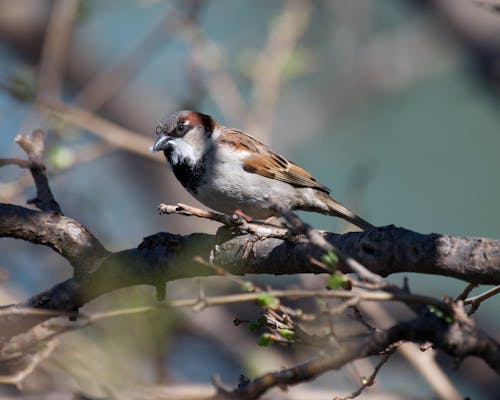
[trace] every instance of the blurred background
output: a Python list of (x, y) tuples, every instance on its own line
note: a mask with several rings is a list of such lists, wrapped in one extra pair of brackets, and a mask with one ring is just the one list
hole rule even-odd
[[(47, 158), (51, 187), (65, 214), (85, 224), (111, 251), (136, 247), (144, 237), (162, 230), (175, 233), (214, 232), (218, 225), (184, 217), (158, 215), (157, 204), (182, 202), (200, 206), (174, 179), (161, 154), (148, 154), (157, 124), (165, 114), (188, 107), (212, 115), (219, 123), (246, 130), (301, 165), (332, 190), (334, 197), (376, 225), (393, 224), (420, 232), (500, 238), (500, 188), (498, 184), (500, 165), (500, 2), (472, 0), (321, 0), (187, 1), (133, 0), (0, 0), (0, 157), (24, 157), (13, 137), (40, 127), (47, 132)], [(211, 308), (199, 312), (180, 310), (115, 319), (61, 337), (58, 347), (42, 367), (22, 383), (25, 391), (77, 390), (96, 397), (131, 383), (208, 383), (213, 373), (220, 373), (224, 382), (236, 385), (240, 372), (252, 378), (263, 372), (294, 364), (312, 354), (304, 349), (259, 348), (246, 328), (232, 326), (233, 317), (254, 318), (259, 310), (250, 304), (241, 307)], [(19, 301), (71, 276), (71, 266), (49, 249), (10, 239), (0, 240), (1, 300), (4, 304)], [(439, 355), (438, 360), (461, 393), (474, 399), (493, 398), (500, 388), (497, 378), (482, 361), (467, 359), (457, 371), (449, 358)], [(436, 396), (426, 381), (400, 356), (385, 366), (372, 392), (404, 394), (423, 399)], [(30, 174), (13, 166), (0, 169), (0, 202), (23, 204), (35, 194)], [(466, 284), (450, 278), (407, 274), (389, 277), (399, 284), (407, 275), (412, 291), (437, 297), (458, 295)], [(358, 362), (355, 366), (329, 373), (308, 386), (329, 394), (357, 389), (356, 374), (370, 374), (370, 362)], [(147, 287), (137, 287), (115, 292), (86, 306), (91, 311), (155, 303), (154, 290)], [(240, 290), (220, 277), (168, 283), (167, 298), (196, 297), (200, 287), (211, 295)], [(484, 302), (476, 315), (478, 325), (500, 340), (499, 298)], [(324, 287), (324, 277), (250, 277), (261, 285)], [(347, 228), (337, 219), (302, 213), (307, 221), (322, 229), (341, 231)]]

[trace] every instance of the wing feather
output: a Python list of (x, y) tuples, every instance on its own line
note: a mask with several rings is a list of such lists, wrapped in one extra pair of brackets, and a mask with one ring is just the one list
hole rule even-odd
[(328, 194), (331, 190), (317, 182), (315, 178), (302, 168), (279, 154), (273, 152), (264, 144), (253, 137), (243, 132), (233, 128), (225, 127), (221, 127), (221, 133), (217, 140), (219, 143), (228, 145), (239, 151), (248, 152), (248, 155), (243, 160), (243, 168), (248, 172), (258, 174), (265, 177), (285, 182), (297, 187), (309, 187), (319, 190)]

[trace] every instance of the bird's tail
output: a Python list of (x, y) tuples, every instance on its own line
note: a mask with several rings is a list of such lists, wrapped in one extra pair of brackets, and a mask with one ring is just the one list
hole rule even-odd
[(357, 226), (363, 230), (368, 230), (373, 229), (376, 227), (357, 215), (346, 207), (341, 204), (329, 196), (325, 192), (324, 196), (323, 201), (327, 206), (329, 210), (325, 210), (325, 214), (339, 217)]

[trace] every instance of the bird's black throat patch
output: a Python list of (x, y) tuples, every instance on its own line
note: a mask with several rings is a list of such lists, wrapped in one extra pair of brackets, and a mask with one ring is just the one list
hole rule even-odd
[(187, 189), (192, 192), (196, 194), (200, 185), (203, 181), (203, 177), (205, 170), (204, 164), (205, 156), (200, 159), (196, 164), (192, 164), (186, 160), (179, 162), (174, 165), (172, 161), (172, 157), (173, 149), (170, 147), (163, 151), (165, 156), (172, 167), (173, 172), (176, 177), (181, 184)]

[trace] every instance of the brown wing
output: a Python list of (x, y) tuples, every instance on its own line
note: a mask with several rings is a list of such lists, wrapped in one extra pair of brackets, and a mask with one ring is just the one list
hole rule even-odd
[(243, 167), (247, 172), (259, 174), (265, 177), (282, 181), (298, 187), (308, 187), (320, 190), (326, 193), (331, 192), (328, 188), (317, 182), (315, 178), (302, 168), (284, 157), (271, 151), (267, 146), (253, 137), (241, 131), (232, 128), (222, 127), (222, 132), (217, 140), (219, 143), (228, 145), (240, 151), (246, 151), (250, 153), (243, 161)]

